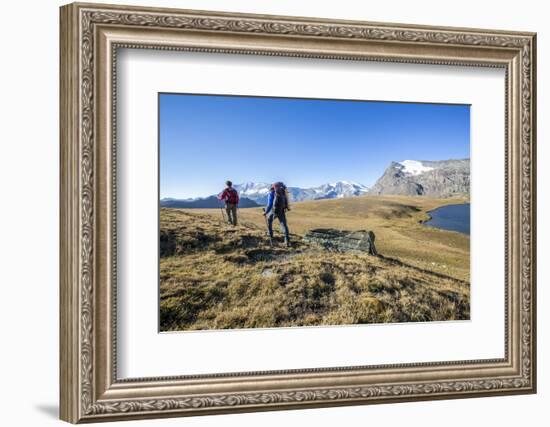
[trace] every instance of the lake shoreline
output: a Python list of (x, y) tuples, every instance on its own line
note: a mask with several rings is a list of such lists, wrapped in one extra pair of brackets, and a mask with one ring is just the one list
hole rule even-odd
[[(423, 220), (418, 221), (423, 225), (428, 227), (435, 228), (441, 230), (454, 232), (470, 236), (469, 229), (468, 225), (468, 232), (463, 231), (452, 228), (447, 227), (440, 225), (434, 225), (430, 224), (430, 221), (435, 221), (439, 218), (434, 217), (433, 213), (437, 211), (441, 211), (445, 209), (466, 205), (470, 205), (470, 201), (466, 201), (462, 203), (449, 204), (445, 204), (425, 212), (428, 218)], [(470, 221), (470, 217), (468, 214), (468, 222)], [(440, 217), (439, 220), (443, 220)]]

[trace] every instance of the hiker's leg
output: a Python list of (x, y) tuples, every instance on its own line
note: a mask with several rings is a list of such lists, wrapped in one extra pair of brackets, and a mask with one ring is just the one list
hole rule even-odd
[(267, 216), (268, 232), (269, 235), (272, 239), (273, 235), (273, 230), (272, 226), (273, 224), (274, 216), (272, 213)]
[(289, 231), (286, 219), (286, 217), (285, 213), (281, 213), (283, 214), (280, 214), (278, 218), (279, 218), (280, 225), (285, 237), (285, 240), (288, 244), (289, 240)]
[(232, 224), (232, 216), (231, 205), (228, 203), (227, 203), (225, 208), (227, 216), (227, 222), (230, 224)]
[(236, 226), (238, 221), (237, 216), (237, 206), (238, 205), (234, 204), (232, 206), (232, 222), (234, 226)]

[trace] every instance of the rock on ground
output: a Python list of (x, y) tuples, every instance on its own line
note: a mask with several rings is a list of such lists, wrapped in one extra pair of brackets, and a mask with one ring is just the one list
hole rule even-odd
[(304, 237), (304, 241), (322, 246), (326, 249), (338, 252), (365, 252), (371, 255), (377, 255), (375, 244), (375, 236), (373, 232), (364, 230), (356, 231), (346, 231), (334, 229), (323, 229), (319, 228), (308, 231)]

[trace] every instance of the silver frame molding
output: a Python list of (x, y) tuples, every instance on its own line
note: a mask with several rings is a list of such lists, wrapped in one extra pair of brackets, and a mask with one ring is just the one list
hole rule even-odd
[[(74, 423), (162, 417), (455, 398), (536, 392), (536, 238), (535, 101), (536, 37), (534, 33), (346, 21), (77, 3), (61, 7), (60, 78), (61, 199), (60, 204), (60, 419)], [(506, 284), (505, 355), (503, 359), (259, 372), (163, 378), (117, 379), (116, 354), (116, 62), (118, 48), (154, 49), (368, 61), (462, 65), (505, 68), (507, 79), (503, 94), (506, 99), (506, 226)]]

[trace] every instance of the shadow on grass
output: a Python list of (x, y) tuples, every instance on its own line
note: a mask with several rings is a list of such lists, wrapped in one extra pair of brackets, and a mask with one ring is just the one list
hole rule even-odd
[(429, 274), (443, 279), (446, 279), (461, 283), (462, 284), (469, 285), (470, 283), (466, 281), (461, 280), (451, 276), (425, 269), (409, 264), (403, 262), (395, 258), (388, 257), (378, 254), (378, 258), (382, 259), (392, 264), (404, 267), (413, 269), (417, 271), (425, 274)]

